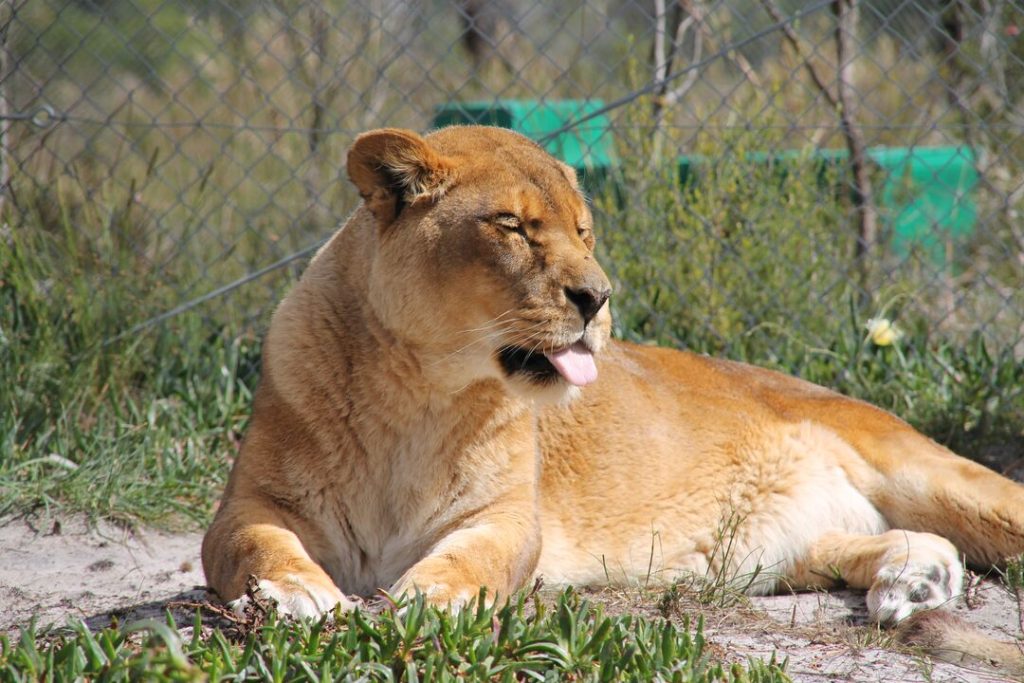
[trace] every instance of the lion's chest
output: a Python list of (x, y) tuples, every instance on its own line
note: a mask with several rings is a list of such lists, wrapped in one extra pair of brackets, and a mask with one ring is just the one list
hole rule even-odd
[[(442, 538), (491, 505), (511, 483), (532, 482), (535, 475), (535, 454), (528, 408), (498, 396), (488, 386), (462, 392), (456, 399), (446, 395), (415, 399), (407, 391), (384, 381), (393, 375), (378, 371), (374, 393), (366, 386), (348, 388), (350, 409), (319, 434), (320, 461), (329, 475), (319, 478), (311, 472), (298, 475), (306, 481), (313, 481), (316, 494), (307, 502), (306, 519), (314, 520), (319, 545), (313, 555), (345, 592), (363, 594), (390, 588), (413, 564), (427, 556)], [(518, 445), (526, 437), (523, 448), (510, 448), (510, 444)]]
[(371, 594), (380, 589), (388, 589), (416, 562), (426, 556), (459, 517), (480, 504), (481, 498), (476, 490), (480, 473), (469, 472), (467, 455), (445, 451), (445, 444), (435, 438), (389, 439), (376, 450), (367, 452), (366, 462), (348, 468), (348, 479), (324, 490), (318, 503), (320, 534), (326, 546), (318, 559), (339, 586), (348, 593)]

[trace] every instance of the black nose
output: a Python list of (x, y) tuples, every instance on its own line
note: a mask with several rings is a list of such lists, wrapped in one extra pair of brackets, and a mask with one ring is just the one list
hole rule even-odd
[(568, 299), (575, 304), (584, 320), (584, 324), (588, 324), (593, 318), (611, 295), (611, 289), (599, 289), (591, 287), (586, 287), (574, 288), (566, 287), (565, 292)]

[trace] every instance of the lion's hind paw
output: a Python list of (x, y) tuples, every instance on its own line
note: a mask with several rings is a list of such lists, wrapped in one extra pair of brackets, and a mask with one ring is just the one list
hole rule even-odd
[(881, 624), (895, 624), (921, 610), (932, 609), (948, 604), (963, 592), (964, 571), (955, 547), (943, 538), (930, 534), (908, 532), (908, 545), (899, 552), (890, 551), (883, 566), (877, 571), (874, 582), (867, 593), (867, 604), (871, 618)]

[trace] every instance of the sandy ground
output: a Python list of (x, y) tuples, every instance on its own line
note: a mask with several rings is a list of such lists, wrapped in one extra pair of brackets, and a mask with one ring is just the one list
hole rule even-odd
[[(64, 626), (71, 620), (83, 620), (92, 630), (108, 626), (114, 618), (121, 623), (161, 615), (168, 603), (206, 600), (199, 557), (200, 533), (173, 535), (155, 531), (133, 533), (108, 523), (92, 529), (74, 518), (35, 524), (20, 518), (0, 521), (0, 632), (14, 633), (34, 617), (40, 626)], [(700, 611), (704, 614), (706, 635), (715, 656), (741, 661), (750, 656), (789, 658), (787, 670), (794, 681), (909, 682), (989, 682), (1010, 680), (994, 672), (931, 661), (922, 655), (895, 651), (887, 646), (891, 635), (868, 626), (863, 595), (848, 591), (753, 598), (747, 603), (725, 609), (683, 604), (682, 612)], [(957, 613), (1003, 641), (1024, 638), (1020, 603), (997, 582), (983, 581), (969, 592), (969, 600), (955, 607)], [(649, 595), (637, 590), (595, 591), (590, 597), (606, 603), (610, 611), (656, 612)]]
[(41, 527), (23, 519), (10, 519), (0, 522), (0, 625), (0, 632), (11, 632), (35, 617), (39, 626), (64, 626), (71, 620), (83, 620), (90, 628), (97, 629), (110, 625), (112, 615), (123, 621), (162, 614), (165, 602), (206, 597), (200, 557), (201, 533), (173, 535), (155, 531), (134, 533), (109, 523), (90, 528), (79, 519), (48, 520)]

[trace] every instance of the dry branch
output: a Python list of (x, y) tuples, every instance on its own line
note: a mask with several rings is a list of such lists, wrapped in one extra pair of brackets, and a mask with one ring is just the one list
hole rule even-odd
[(773, 21), (779, 24), (783, 35), (794, 51), (817, 88), (827, 100), (830, 106), (834, 109), (839, 105), (837, 98), (831, 91), (824, 79), (819, 73), (812, 60), (812, 55), (806, 50), (802, 40), (773, 0), (760, 0), (763, 7)]
[(835, 33), (837, 73), (835, 94), (812, 61), (812, 54), (806, 49), (802, 40), (786, 19), (773, 0), (761, 0), (761, 4), (774, 21), (780, 24), (783, 35), (795, 52), (816, 87), (832, 108), (838, 112), (840, 127), (849, 151), (849, 163), (853, 184), (853, 202), (858, 218), (858, 231), (855, 255), (863, 284), (867, 283), (868, 267), (866, 256), (877, 240), (877, 214), (863, 134), (857, 122), (857, 99), (853, 87), (855, 58), (854, 43), (858, 18), (857, 0), (833, 0), (832, 8), (836, 18)]
[[(706, 20), (706, 14), (699, 0), (679, 0), (679, 5), (696, 23), (698, 35), (702, 36), (709, 50), (715, 50), (714, 34), (709, 24)], [(727, 58), (737, 66), (751, 85), (759, 90), (763, 85), (749, 61), (741, 54), (735, 51), (729, 51)]]
[(858, 239), (856, 247), (856, 255), (861, 267), (862, 277), (866, 272), (865, 257), (877, 240), (877, 215), (863, 134), (857, 122), (857, 98), (852, 86), (855, 54), (854, 41), (858, 19), (857, 0), (835, 0), (833, 7), (836, 17), (835, 33), (838, 75), (837, 82), (837, 96), (839, 105), (840, 123), (850, 153), (850, 166), (853, 177), (853, 202), (858, 215)]

